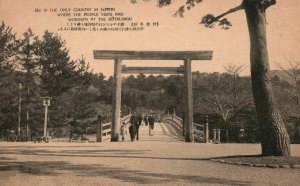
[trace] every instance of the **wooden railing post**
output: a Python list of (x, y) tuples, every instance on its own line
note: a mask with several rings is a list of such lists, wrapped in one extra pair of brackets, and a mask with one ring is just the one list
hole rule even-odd
[(216, 142), (216, 129), (213, 129), (213, 142)]
[(97, 134), (96, 141), (98, 142), (102, 142), (102, 119), (101, 115), (98, 115), (97, 128)]
[(209, 143), (209, 128), (208, 117), (206, 114), (206, 118), (205, 131), (205, 143)]
[(217, 141), (220, 142), (222, 140), (220, 138), (221, 134), (221, 130), (219, 129), (217, 129)]

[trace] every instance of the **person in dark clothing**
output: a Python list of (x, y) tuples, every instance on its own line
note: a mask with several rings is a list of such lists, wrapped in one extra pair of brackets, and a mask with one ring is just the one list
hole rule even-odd
[(136, 128), (134, 124), (131, 124), (129, 128), (130, 137), (132, 142), (135, 140), (136, 132), (137, 132)]
[(144, 122), (147, 127), (148, 125), (148, 118), (147, 114), (144, 118)]
[(137, 117), (138, 121), (138, 124), (141, 125), (142, 125), (143, 118), (141, 114), (140, 113)]
[(139, 124), (137, 123), (135, 124), (136, 132), (136, 140), (139, 140)]
[(148, 120), (149, 122), (149, 124), (152, 130), (154, 129), (154, 127), (155, 119), (153, 115), (151, 115)]
[[(131, 125), (129, 128), (130, 131), (130, 127), (131, 127), (132, 132), (128, 131), (130, 132), (131, 140), (134, 141), (136, 135), (138, 135), (138, 128), (136, 127), (140, 127), (138, 125), (138, 120), (136, 112), (134, 112), (132, 116), (130, 118), (130, 123)], [(138, 141), (138, 136), (137, 139)]]
[(130, 123), (133, 125), (135, 125), (136, 122), (137, 124), (138, 120), (136, 114), (136, 112), (135, 112), (131, 115), (130, 119)]
[(134, 112), (130, 119), (131, 126), (132, 125), (134, 125), (136, 129), (136, 139), (139, 140), (139, 128), (142, 120), (140, 120), (140, 117), (136, 114), (138, 113)]
[(154, 125), (155, 119), (153, 115), (151, 115), (148, 117), (149, 127), (149, 135), (152, 135), (152, 130), (154, 129)]
[(142, 116), (140, 115), (139, 114), (136, 118), (135, 127), (136, 125), (136, 132), (137, 130), (136, 135), (136, 139), (139, 140), (139, 127), (141, 126), (142, 122)]

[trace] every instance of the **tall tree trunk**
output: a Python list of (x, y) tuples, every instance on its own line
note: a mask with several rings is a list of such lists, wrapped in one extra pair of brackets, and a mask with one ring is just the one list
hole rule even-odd
[(269, 62), (267, 49), (266, 32), (266, 23), (265, 8), (261, 6), (261, 0), (245, 0), (244, 3), (250, 37), (250, 50), (251, 72), (253, 95), (259, 122), (261, 129), (261, 138), (262, 156), (290, 156), (290, 142), (288, 134), (274, 98), (271, 84)]

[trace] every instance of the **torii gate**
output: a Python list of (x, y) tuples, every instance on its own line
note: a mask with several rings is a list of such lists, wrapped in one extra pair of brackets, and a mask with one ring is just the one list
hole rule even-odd
[[(112, 120), (111, 141), (119, 141), (119, 136), (121, 117), (120, 119), (121, 105), (121, 73), (130, 73), (163, 74), (184, 74), (185, 84), (186, 88), (185, 89), (185, 139), (186, 142), (194, 142), (193, 131), (193, 105), (192, 84), (191, 61), (194, 60), (211, 60), (213, 52), (211, 51), (125, 51), (103, 50), (93, 50), (94, 59), (110, 59), (114, 60), (114, 84), (113, 99)], [(184, 60), (184, 66), (176, 67), (130, 67), (122, 66), (122, 60)]]

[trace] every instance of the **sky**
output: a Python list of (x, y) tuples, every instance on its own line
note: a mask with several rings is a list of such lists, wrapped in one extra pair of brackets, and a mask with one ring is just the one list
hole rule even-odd
[[(226, 17), (234, 24), (229, 30), (224, 30), (218, 27), (212, 29), (206, 28), (199, 23), (203, 15), (210, 13), (217, 15), (222, 13), (240, 4), (241, 0), (222, 1), (222, 3), (218, 0), (207, 0), (197, 5), (190, 10), (185, 12), (184, 18), (181, 18), (172, 16), (180, 5), (186, 1), (174, 1), (170, 6), (161, 8), (157, 7), (157, 0), (150, 0), (146, 1), (140, 0), (135, 4), (131, 4), (129, 0), (51, 0), (47, 1), (41, 0), (0, 0), (0, 21), (4, 21), (6, 25), (10, 25), (19, 37), (30, 27), (36, 35), (41, 37), (45, 30), (57, 33), (66, 41), (66, 46), (70, 52), (71, 59), (79, 59), (83, 55), (90, 65), (94, 72), (101, 72), (108, 76), (113, 74), (113, 60), (95, 60), (93, 56), (93, 50), (135, 50), (144, 51), (148, 50), (155, 51), (190, 51), (213, 50), (213, 59), (209, 61), (192, 61), (192, 71), (209, 72), (224, 72), (224, 66), (229, 64), (238, 65), (244, 65), (244, 70), (241, 75), (250, 75), (249, 62), (249, 36), (244, 11), (240, 11)], [(277, 5), (270, 7), (267, 11), (267, 34), (270, 65), (271, 69), (278, 69), (278, 64), (285, 68), (289, 67), (288, 60), (300, 62), (300, 27), (296, 21), (300, 16), (300, 1), (296, 0), (277, 0)], [(80, 8), (114, 8), (113, 13), (123, 13), (123, 17), (131, 17), (132, 21), (124, 23), (126, 24), (146, 22), (154, 23), (158, 22), (158, 26), (144, 27), (142, 31), (109, 31), (105, 32), (97, 31), (58, 31), (59, 28), (66, 26), (68, 18), (74, 18), (73, 13)], [(128, 66), (178, 66), (184, 63), (181, 61), (123, 61), (122, 64)], [(71, 8), (71, 17), (62, 17), (56, 15), (62, 13)], [(98, 16), (80, 16), (80, 18), (99, 18), (100, 13), (105, 12), (99, 12)], [(51, 9), (57, 9), (57, 12), (49, 12)], [(36, 9), (41, 9), (41, 12), (35, 12)], [(47, 8), (47, 12), (42, 11)]]

